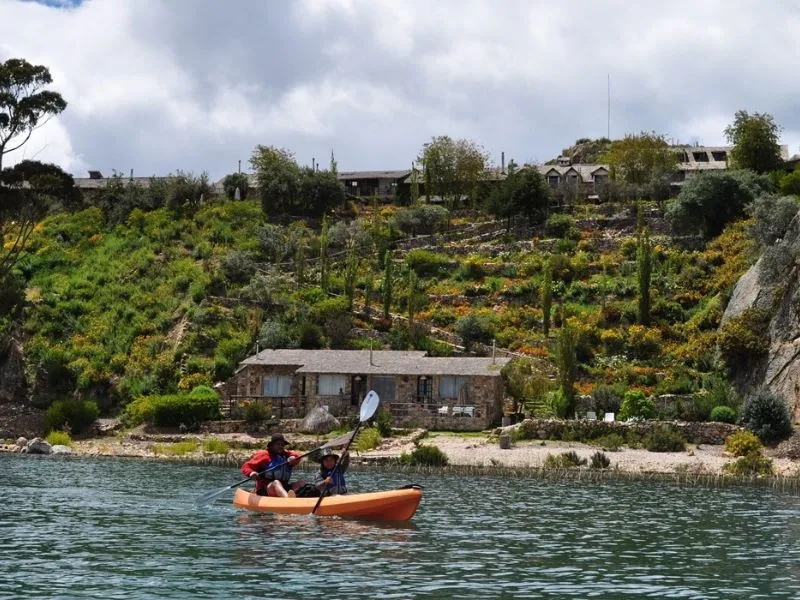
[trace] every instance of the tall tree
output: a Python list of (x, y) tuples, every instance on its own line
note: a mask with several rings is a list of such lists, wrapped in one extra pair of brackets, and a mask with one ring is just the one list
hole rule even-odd
[(653, 187), (660, 187), (663, 181), (667, 180), (677, 168), (679, 161), (678, 154), (673, 151), (662, 134), (642, 132), (638, 135), (627, 135), (621, 140), (614, 141), (604, 159), (610, 165), (612, 178), (635, 187), (639, 193)]
[(338, 164), (335, 158), (334, 151), (332, 147), (331, 151), (329, 171), (333, 174), (334, 177), (338, 178)]
[(649, 324), (650, 318), (650, 290), (652, 271), (652, 245), (646, 229), (639, 233), (637, 242), (638, 284), (638, 319), (641, 324), (645, 325)]
[(347, 244), (347, 250), (345, 266), (344, 281), (344, 290), (347, 301), (347, 310), (352, 312), (354, 299), (356, 281), (360, 262), (360, 258), (358, 254), (358, 247), (356, 241), (351, 238)]
[(414, 318), (417, 310), (418, 296), (419, 292), (418, 287), (418, 276), (414, 270), (410, 270), (408, 276), (408, 290), (407, 307), (408, 321), (409, 325), (413, 324)]
[(412, 164), (411, 179), (411, 205), (413, 206), (417, 204), (420, 195), (419, 191), (418, 172), (414, 164)]
[(44, 215), (49, 207), (57, 205), (72, 207), (80, 202), (80, 192), (75, 188), (73, 178), (55, 165), (41, 163), (37, 161), (23, 161), (0, 172), (0, 240), (6, 243), (0, 245), (0, 287), (4, 282), (24, 251), (26, 244), (35, 225)]
[(43, 88), (53, 82), (48, 68), (41, 65), (32, 65), (23, 59), (13, 58), (0, 64), (0, 171), (2, 171), (3, 156), (23, 146), (30, 138), (34, 130), (46, 123), (49, 118), (58, 114), (65, 110), (67, 103), (59, 93)]
[(292, 211), (296, 205), (299, 194), (300, 182), (300, 170), (293, 153), (288, 150), (271, 146), (258, 145), (250, 158), (250, 162), (255, 174), (264, 213), (286, 213)]
[(726, 138), (734, 147), (731, 153), (731, 159), (734, 166), (739, 168), (752, 170), (758, 173), (765, 173), (779, 169), (783, 163), (779, 141), (782, 128), (775, 122), (773, 116), (767, 113), (756, 113), (750, 114), (744, 110), (740, 110), (735, 113), (734, 122), (726, 127), (725, 132)]
[(433, 195), (438, 195), (446, 199), (451, 206), (463, 197), (469, 195), (478, 180), (482, 178), (488, 162), (488, 155), (484, 149), (471, 140), (462, 139), (454, 140), (448, 136), (432, 137), (431, 142), (424, 145), (418, 160), (422, 161), (426, 171), (425, 192), (429, 199)]
[(558, 378), (558, 382), (564, 398), (566, 402), (565, 410), (567, 418), (574, 413), (575, 390), (574, 385), (577, 378), (577, 334), (574, 328), (564, 318), (564, 323), (558, 331), (556, 356), (557, 354)]
[(549, 259), (545, 266), (543, 281), (541, 285), (541, 299), (543, 315), (543, 333), (546, 339), (549, 334), (551, 320), (552, 300), (552, 280), (553, 270), (552, 263)]
[(393, 260), (390, 252), (387, 252), (384, 259), (385, 263), (383, 283), (383, 309), (384, 319), (389, 319), (391, 315), (391, 307), (393, 291)]
[(329, 220), (327, 215), (323, 217), (322, 226), (322, 230), (320, 236), (320, 288), (326, 295), (329, 287), (329, 266), (328, 262), (329, 236)]

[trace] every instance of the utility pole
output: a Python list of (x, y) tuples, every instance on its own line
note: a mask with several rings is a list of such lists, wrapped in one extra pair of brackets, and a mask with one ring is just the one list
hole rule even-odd
[(238, 160), (238, 173), (241, 173), (241, 160)]
[(607, 102), (607, 137), (609, 140), (611, 139), (610, 134), (610, 119), (611, 115), (610, 96), (610, 74), (609, 72), (607, 82), (607, 95), (608, 93)]

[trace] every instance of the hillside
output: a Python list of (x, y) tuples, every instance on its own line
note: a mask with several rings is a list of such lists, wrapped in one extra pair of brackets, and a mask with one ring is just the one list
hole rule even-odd
[[(543, 390), (553, 387), (558, 334), (567, 321), (575, 332), (579, 395), (593, 391), (617, 404), (626, 390), (664, 393), (713, 392), (675, 409), (697, 417), (726, 402), (729, 389), (715, 357), (716, 330), (731, 287), (753, 261), (755, 248), (740, 221), (701, 249), (686, 249), (664, 232), (669, 230), (654, 206), (644, 211), (652, 242), (651, 324), (638, 324), (635, 221), (619, 206), (617, 218), (607, 218), (584, 206), (574, 220), (565, 214), (552, 217), (544, 229), (509, 232), (480, 213), (455, 214), (441, 235), (415, 238), (403, 232), (410, 216), (420, 217), (422, 209), (368, 208), (356, 220), (333, 223), (323, 236), (319, 223), (270, 224), (256, 202), (222, 200), (180, 213), (163, 208), (147, 212), (136, 209), (120, 225), (107, 225), (99, 208), (52, 215), (38, 224), (18, 273), (24, 281), (24, 310), (13, 326), (18, 343), (5, 353), (6, 368), (20, 353), (24, 364), (24, 390), (13, 399), (46, 408), (54, 399), (75, 396), (97, 400), (102, 412), (110, 414), (140, 395), (182, 390), (227, 379), (241, 360), (260, 347), (367, 347), (376, 340), (392, 348), (416, 347), (439, 355), (468, 350), (487, 351), (480, 342), (535, 358), (534, 369)], [(546, 337), (543, 331), (542, 287), (548, 263), (552, 271), (552, 324)], [(380, 257), (388, 247), (392, 257), (390, 319), (383, 319), (385, 271)], [(540, 393), (525, 393), (539, 413), (558, 409)], [(352, 289), (354, 312), (348, 311), (347, 293)], [(318, 258), (327, 237), (327, 261)], [(422, 230), (444, 227), (424, 220)], [(367, 295), (372, 318), (364, 316)], [(319, 288), (327, 277), (329, 295)]]

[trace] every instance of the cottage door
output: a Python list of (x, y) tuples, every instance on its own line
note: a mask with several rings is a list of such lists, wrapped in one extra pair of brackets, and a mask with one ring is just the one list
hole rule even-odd
[(367, 377), (364, 375), (357, 375), (352, 377), (351, 386), (351, 399), (350, 403), (351, 407), (359, 406), (366, 395), (366, 387)]

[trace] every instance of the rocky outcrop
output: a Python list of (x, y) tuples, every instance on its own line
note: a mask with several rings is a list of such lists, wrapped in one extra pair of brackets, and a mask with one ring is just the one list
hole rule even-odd
[[(722, 318), (722, 325), (751, 308), (769, 311), (771, 318), (763, 334), (769, 338), (769, 350), (766, 356), (751, 359), (748, 369), (740, 369), (733, 375), (733, 382), (739, 394), (746, 396), (763, 387), (786, 399), (796, 420), (800, 420), (800, 284), (797, 267), (790, 264), (790, 268), (771, 280), (765, 275), (764, 259), (763, 255), (738, 281)], [(790, 248), (800, 247), (800, 219), (796, 215), (783, 237), (783, 243)]]
[(0, 403), (20, 402), (25, 399), (26, 385), (22, 349), (19, 343), (12, 341), (8, 348), (5, 352), (0, 353)]
[(37, 437), (28, 442), (25, 449), (22, 451), (31, 454), (52, 454), (52, 446), (46, 441), (41, 438)]
[(304, 433), (325, 434), (341, 427), (341, 423), (333, 415), (329, 413), (327, 409), (321, 406), (317, 406), (312, 408), (303, 420), (299, 430)]

